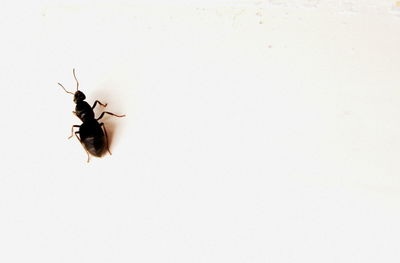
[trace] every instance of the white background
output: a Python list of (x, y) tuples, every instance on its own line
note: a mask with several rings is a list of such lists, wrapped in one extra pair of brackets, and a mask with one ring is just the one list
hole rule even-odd
[[(323, 262), (399, 262), (400, 216), (400, 4), (393, 1), (272, 1), (176, 1), (172, 4), (119, 1), (108, 2), (80, 1), (2, 2), (0, 13), (1, 48), (0, 53), (1, 106), (0, 195), (0, 262)], [(104, 118), (112, 140), (112, 155), (86, 163), (86, 154), (76, 139), (67, 140), (71, 126), (80, 122), (71, 112), (74, 108), (71, 95), (65, 93), (56, 83), (60, 82), (71, 91), (75, 86), (72, 71), (74, 67), (89, 104), (97, 99), (108, 103), (107, 110), (128, 116), (124, 118)]]

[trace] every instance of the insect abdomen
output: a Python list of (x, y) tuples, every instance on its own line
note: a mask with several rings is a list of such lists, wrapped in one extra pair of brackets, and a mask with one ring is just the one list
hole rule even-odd
[(102, 157), (101, 156), (105, 149), (105, 137), (103, 136), (97, 136), (95, 137), (91, 136), (86, 138), (82, 141), (85, 147), (89, 153), (95, 156), (100, 157)]

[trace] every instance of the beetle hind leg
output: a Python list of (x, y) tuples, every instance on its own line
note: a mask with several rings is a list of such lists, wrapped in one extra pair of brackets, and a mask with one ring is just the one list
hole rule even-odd
[(102, 113), (96, 120), (100, 120), (105, 114), (107, 114), (117, 117), (125, 117), (125, 115), (119, 115), (106, 111)]
[(67, 138), (69, 139), (73, 137), (74, 132), (74, 128), (77, 128), (81, 126), (79, 125), (73, 125), (71, 129), (71, 135)]
[[(87, 154), (87, 162), (88, 164), (90, 160), (90, 156), (89, 153), (85, 147), (84, 146), (81, 140), (78, 136), (79, 131), (77, 131), (74, 133), (76, 137), (83, 147), (85, 151)], [(74, 126), (76, 126), (75, 124)], [(71, 136), (72, 138), (72, 135)]]
[(106, 142), (106, 147), (109, 154), (112, 155), (112, 154), (109, 148), (109, 144), (107, 132), (105, 127), (104, 123), (100, 123), (100, 125), (103, 129), (105, 134)]

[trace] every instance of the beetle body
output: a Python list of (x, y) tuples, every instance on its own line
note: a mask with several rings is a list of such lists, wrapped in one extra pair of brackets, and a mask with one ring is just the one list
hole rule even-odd
[[(71, 130), (71, 134), (70, 139), (74, 133), (78, 140), (80, 141), (88, 155), (88, 163), (89, 161), (89, 154), (97, 157), (101, 157), (106, 150), (111, 154), (109, 147), (107, 133), (104, 123), (100, 123), (98, 122), (105, 114), (109, 114), (118, 117), (123, 117), (126, 115), (117, 115), (110, 112), (104, 111), (96, 120), (95, 115), (93, 110), (97, 104), (97, 103), (106, 108), (107, 104), (102, 104), (100, 101), (96, 100), (92, 107), (85, 101), (86, 97), (84, 93), (79, 90), (79, 83), (75, 75), (75, 70), (73, 70), (73, 74), (75, 79), (77, 83), (77, 91), (74, 93), (68, 91), (59, 83), (58, 83), (66, 92), (75, 95), (73, 100), (76, 104), (74, 114), (82, 121), (82, 125), (73, 125)], [(74, 132), (74, 128), (78, 128), (79, 126), (79, 131)]]
[(81, 142), (87, 151), (91, 154), (97, 157), (101, 157), (106, 147), (107, 142), (105, 138), (105, 135), (101, 126), (98, 122), (94, 117), (94, 112), (91, 106), (85, 101), (84, 102), (85, 96), (82, 92), (78, 91), (74, 94), (74, 101), (76, 104), (75, 113), (79, 119), (83, 122), (79, 129), (79, 133)]

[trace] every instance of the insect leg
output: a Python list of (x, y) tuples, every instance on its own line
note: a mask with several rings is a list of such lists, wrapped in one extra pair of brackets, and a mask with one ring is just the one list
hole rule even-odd
[(87, 162), (89, 162), (90, 158), (90, 156), (88, 152), (82, 143), (81, 139), (79, 138), (77, 134), (80, 132), (78, 131), (76, 131), (75, 134), (76, 137), (83, 147), (86, 152), (88, 157)]
[(96, 100), (93, 105), (92, 108), (93, 109), (96, 107), (97, 103), (104, 107), (108, 106), (107, 105), (107, 103), (104, 104), (97, 100)]
[(80, 125), (73, 125), (71, 129), (71, 135), (67, 138), (69, 139), (73, 136), (74, 128), (80, 127)]
[(104, 123), (100, 123), (100, 126), (104, 129), (106, 141), (107, 152), (108, 151), (111, 156), (112, 154), (109, 149), (109, 144), (107, 132), (105, 127)]
[(103, 112), (100, 116), (100, 117), (95, 120), (99, 120), (105, 115), (103, 114), (107, 114), (106, 113), (116, 117), (125, 117), (125, 115), (117, 115), (113, 113), (109, 112)]

